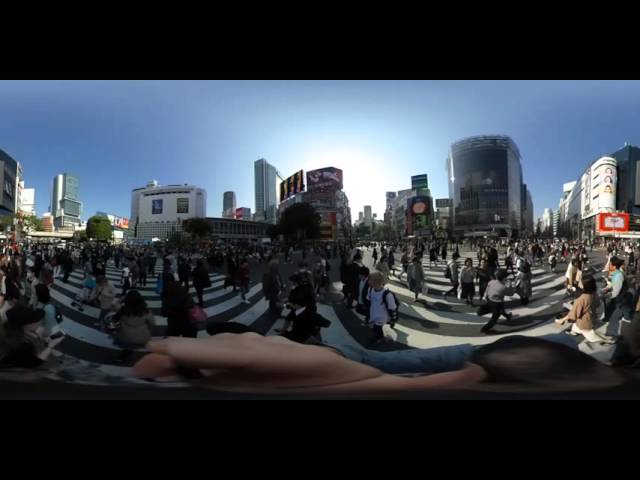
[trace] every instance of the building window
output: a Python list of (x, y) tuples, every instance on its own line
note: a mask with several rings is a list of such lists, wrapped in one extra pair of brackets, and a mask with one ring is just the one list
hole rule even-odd
[(157, 200), (152, 200), (152, 214), (162, 214), (163, 212), (163, 200), (161, 199), (155, 199)]
[(178, 198), (177, 201), (177, 213), (180, 214), (188, 214), (189, 212), (189, 198)]

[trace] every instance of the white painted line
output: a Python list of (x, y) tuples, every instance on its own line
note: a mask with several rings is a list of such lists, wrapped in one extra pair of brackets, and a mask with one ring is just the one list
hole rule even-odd
[[(83, 305), (83, 311), (81, 312), (75, 307), (71, 305), (73, 300), (73, 299), (69, 297), (54, 289), (50, 289), (50, 294), (53, 299), (71, 309), (78, 311), (80, 314), (95, 320), (98, 320), (100, 317), (101, 310), (95, 307), (87, 305)], [(166, 318), (160, 316), (154, 315), (154, 321), (157, 326), (166, 326), (167, 322)]]
[(330, 320), (331, 324), (328, 328), (321, 328), (321, 335), (323, 343), (334, 344), (344, 344), (361, 347), (359, 343), (350, 335), (340, 320), (332, 307), (328, 305), (318, 304), (318, 313), (327, 319)]
[[(221, 303), (205, 308), (208, 318), (222, 313), (241, 304), (242, 300), (239, 294), (238, 295)], [(261, 292), (262, 290), (262, 284), (258, 283), (250, 289), (246, 295), (247, 299), (248, 299)]]

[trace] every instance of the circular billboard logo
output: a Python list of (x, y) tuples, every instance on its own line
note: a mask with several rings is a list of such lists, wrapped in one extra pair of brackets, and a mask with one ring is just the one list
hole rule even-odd
[(417, 215), (424, 214), (426, 211), (426, 204), (422, 202), (418, 202), (413, 205), (413, 213)]

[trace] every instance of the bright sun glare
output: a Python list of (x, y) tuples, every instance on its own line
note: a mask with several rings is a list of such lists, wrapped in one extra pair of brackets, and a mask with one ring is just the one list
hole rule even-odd
[(310, 152), (306, 157), (304, 164), (305, 171), (330, 166), (342, 169), (344, 178), (344, 190), (347, 194), (351, 210), (352, 220), (356, 219), (359, 211), (363, 210), (364, 205), (371, 205), (374, 212), (382, 219), (385, 203), (385, 191), (394, 189), (389, 187), (394, 185), (395, 171), (392, 163), (385, 162), (375, 154), (353, 148), (340, 148)]

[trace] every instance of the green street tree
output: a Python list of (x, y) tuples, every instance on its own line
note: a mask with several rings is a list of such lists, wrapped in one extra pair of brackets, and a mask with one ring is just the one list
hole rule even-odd
[(373, 236), (376, 241), (389, 241), (393, 240), (394, 236), (394, 231), (392, 227), (388, 225), (383, 224), (381, 225), (377, 225)]
[(278, 224), (274, 225), (270, 225), (266, 230), (266, 234), (269, 238), (274, 239), (280, 235), (282, 234), (282, 230)]
[(320, 237), (320, 229), (321, 217), (316, 211), (314, 207), (307, 203), (298, 203), (291, 206), (284, 211), (280, 219), (278, 226), (280, 233), (291, 239), (300, 240), (315, 239)]
[(202, 239), (206, 238), (210, 236), (212, 232), (212, 225), (204, 218), (194, 218), (183, 221), (183, 228), (184, 232), (189, 234), (195, 239)]
[(42, 221), (36, 217), (38, 216), (31, 214), (33, 215), (27, 215), (21, 218), (22, 227), (26, 232), (37, 231), (42, 231)]
[(357, 239), (361, 240), (366, 239), (370, 234), (371, 236), (371, 231), (370, 227), (364, 224), (359, 224), (354, 230), (354, 234)]
[(86, 233), (88, 238), (103, 242), (110, 241), (112, 238), (112, 227), (110, 221), (107, 217), (93, 216), (88, 220), (86, 229)]

